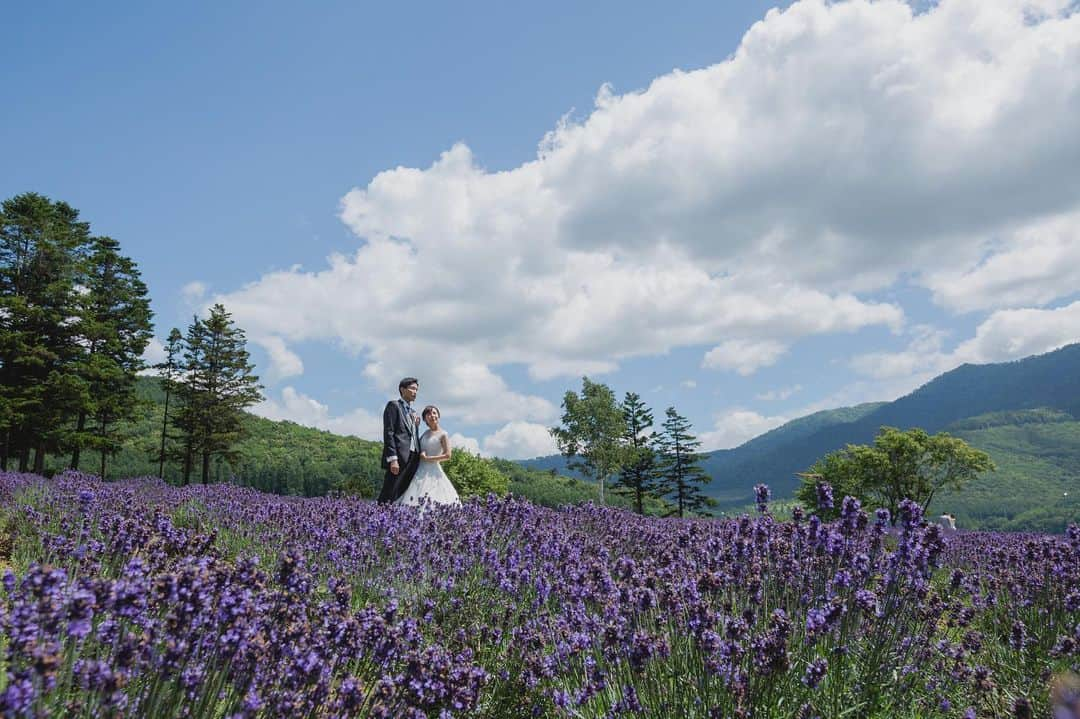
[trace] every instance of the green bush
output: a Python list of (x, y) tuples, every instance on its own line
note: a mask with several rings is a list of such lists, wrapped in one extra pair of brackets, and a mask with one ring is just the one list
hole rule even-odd
[(443, 464), (444, 470), (461, 497), (482, 496), (492, 493), (498, 495), (506, 495), (509, 485), (509, 478), (500, 472), (489, 462), (465, 450), (454, 448), (451, 458)]

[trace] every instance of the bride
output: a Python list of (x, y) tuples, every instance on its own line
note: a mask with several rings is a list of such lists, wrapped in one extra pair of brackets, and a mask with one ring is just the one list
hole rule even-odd
[(437, 407), (429, 405), (422, 411), (422, 417), (429, 428), (420, 438), (420, 464), (406, 491), (395, 503), (414, 506), (420, 505), (424, 496), (430, 504), (460, 505), (461, 501), (455, 489), (439, 464), (451, 458), (451, 449), (447, 433), (439, 427), (440, 413)]

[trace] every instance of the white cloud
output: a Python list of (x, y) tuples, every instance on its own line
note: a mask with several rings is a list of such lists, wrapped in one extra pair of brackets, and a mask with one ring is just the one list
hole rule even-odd
[(735, 370), (738, 374), (745, 376), (752, 374), (758, 369), (774, 364), (788, 349), (784, 344), (773, 341), (751, 341), (735, 339), (725, 341), (705, 354), (701, 365), (706, 368)]
[(545, 425), (523, 422), (511, 422), (485, 438), (483, 444), (485, 455), (511, 459), (526, 459), (559, 453), (557, 446)]
[(143, 353), (142, 358), (147, 365), (151, 366), (165, 361), (166, 357), (166, 351), (163, 343), (157, 337), (151, 337)]
[(791, 417), (784, 415), (767, 416), (748, 409), (734, 408), (714, 416), (714, 427), (710, 430), (697, 436), (702, 443), (701, 449), (705, 452), (735, 447), (789, 421)]
[(756, 395), (755, 398), (761, 401), (780, 401), (785, 400), (802, 390), (802, 385), (796, 384), (796, 385), (780, 388), (773, 389)]
[(924, 376), (928, 379), (938, 374), (939, 358), (943, 356), (942, 349), (948, 333), (926, 325), (919, 325), (911, 329), (912, 338), (907, 348), (901, 352), (876, 352), (860, 354), (851, 359), (850, 366), (859, 374), (881, 380), (887, 380), (915, 376)]
[(1047, 219), (1080, 214), (1080, 17), (1067, 2), (1043, 2), (1037, 15), (1021, 0), (946, 0), (920, 14), (900, 0), (826, 2), (803, 0), (754, 24), (730, 59), (702, 69), (659, 76), (645, 90), (618, 95), (603, 87), (583, 122), (563, 121), (542, 140), (535, 160), (501, 172), (482, 169), (464, 143), (450, 148), (427, 168), (389, 168), (343, 197), (340, 217), (364, 242), (352, 253), (332, 256), (324, 270), (281, 270), (219, 297), (251, 336), (280, 337), (282, 354), (299, 341), (333, 342), (365, 358), (367, 374), (381, 391), (392, 392), (400, 373), (422, 376), (422, 391), (464, 423), (548, 422), (556, 410), (547, 400), (509, 389), (498, 367), (520, 363), (536, 380), (609, 371), (625, 358), (661, 354), (678, 347), (712, 347), (705, 364), (748, 374), (771, 363), (802, 337), (884, 326), (900, 332), (905, 319), (901, 307), (870, 298), (902, 277), (931, 288), (940, 303), (955, 309), (983, 306), (991, 294), (1044, 304), (1065, 292), (1074, 272), (1010, 271), (1017, 242), (1038, 235), (1043, 258), (1074, 258), (1075, 231)]
[(890, 380), (895, 387), (906, 387), (910, 391), (935, 376), (965, 363), (981, 364), (1008, 361), (1049, 352), (1080, 340), (1080, 300), (1067, 305), (1051, 309), (1022, 309), (1000, 310), (993, 313), (977, 327), (974, 336), (958, 344), (951, 350), (944, 349), (945, 333), (926, 327), (921, 328), (907, 348), (898, 352), (867, 353), (852, 358), (851, 365), (858, 373), (879, 380)]
[(946, 267), (928, 274), (926, 282), (938, 303), (958, 311), (1040, 305), (1076, 292), (1080, 286), (1080, 212), (1072, 212), (1006, 234), (997, 245), (994, 252), (975, 266)]
[(196, 280), (188, 283), (181, 288), (181, 295), (183, 299), (188, 305), (192, 306), (200, 304), (206, 296), (208, 289), (206, 284), (201, 281)]
[(484, 456), (478, 440), (474, 438), (458, 433), (452, 433), (450, 436), (450, 443), (452, 448), (461, 448), (475, 455), (480, 455)]
[(269, 398), (251, 408), (253, 413), (272, 420), (288, 420), (301, 425), (312, 427), (343, 435), (351, 435), (370, 440), (381, 440), (382, 428), (382, 416), (377, 416), (361, 408), (357, 408), (343, 415), (332, 416), (327, 406), (287, 385), (281, 392), (281, 400)]
[(276, 382), (282, 379), (303, 374), (304, 366), (300, 357), (287, 347), (284, 341), (279, 337), (271, 335), (269, 336), (253, 337), (252, 341), (262, 347), (268, 354), (271, 364), (267, 378), (270, 382)]
[(681, 387), (689, 389), (693, 389), (697, 387), (697, 381), (690, 379), (686, 379), (688, 380), (683, 380), (680, 384)]
[(1003, 310), (995, 312), (979, 325), (974, 336), (960, 344), (952, 354), (957, 360), (975, 363), (1000, 362), (1048, 352), (1073, 343), (1080, 341), (1080, 300), (1062, 307), (1053, 309), (1025, 309)]

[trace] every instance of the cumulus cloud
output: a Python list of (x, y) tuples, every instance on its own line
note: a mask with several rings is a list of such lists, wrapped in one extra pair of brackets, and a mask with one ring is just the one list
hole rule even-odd
[(780, 401), (785, 400), (802, 390), (802, 385), (797, 384), (792, 386), (772, 389), (762, 393), (755, 395), (755, 399), (762, 401)]
[(187, 283), (181, 289), (181, 295), (184, 301), (189, 305), (197, 305), (204, 299), (207, 293), (208, 289), (207, 285), (201, 281), (196, 280)]
[(706, 368), (735, 370), (738, 374), (745, 376), (752, 374), (758, 369), (774, 364), (788, 349), (784, 344), (772, 341), (727, 340), (705, 354), (701, 365)]
[(341, 219), (363, 242), (316, 272), (296, 268), (275, 272), (219, 297), (252, 336), (279, 338), (284, 360), (290, 342), (330, 341), (364, 358), (367, 374), (379, 390), (393, 392), (400, 371), (422, 375), (424, 389), (467, 423), (547, 422), (555, 413), (550, 401), (509, 388), (499, 367), (523, 365), (535, 380), (610, 371), (628, 357), (662, 354), (678, 347), (711, 347), (704, 364), (745, 374), (771, 363), (802, 337), (884, 326), (898, 333), (906, 321), (901, 307), (872, 296), (902, 279), (928, 288), (940, 304), (955, 311), (988, 306), (994, 296), (1012, 303), (1049, 303), (1074, 285), (1075, 271), (1016, 261), (1021, 243), (1036, 242), (1047, 262), (1075, 259), (1080, 192), (1080, 16), (1069, 2), (946, 0), (919, 14), (901, 0), (830, 2), (803, 0), (754, 24), (728, 59), (700, 70), (668, 72), (642, 90), (620, 94), (604, 85), (588, 117), (560, 123), (541, 140), (535, 159), (504, 171), (485, 170), (464, 142), (448, 149), (427, 168), (388, 168), (341, 199)]
[(464, 435), (460, 433), (450, 433), (450, 439), (451, 447), (463, 449), (475, 455), (484, 455), (481, 449), (479, 441), (475, 438)]
[(289, 349), (285, 342), (279, 337), (271, 335), (269, 336), (253, 337), (252, 341), (262, 347), (268, 354), (270, 361), (270, 367), (267, 379), (272, 382), (276, 382), (282, 379), (303, 374), (304, 368), (302, 360), (296, 353)]
[(949, 333), (927, 325), (920, 325), (912, 328), (910, 332), (911, 338), (907, 347), (902, 352), (879, 352), (863, 353), (852, 358), (849, 364), (859, 374), (881, 380), (890, 380), (912, 376), (929, 378), (939, 373), (940, 358), (944, 356), (942, 349)]
[(935, 376), (965, 363), (981, 364), (1008, 361), (1049, 352), (1080, 340), (1080, 300), (1061, 307), (1049, 309), (1030, 308), (995, 311), (977, 327), (974, 335), (949, 350), (945, 348), (946, 333), (927, 327), (921, 328), (906, 348), (898, 352), (866, 353), (852, 358), (851, 365), (859, 374), (880, 380), (900, 381), (911, 390)]
[(301, 425), (317, 428), (343, 435), (351, 435), (370, 440), (381, 440), (382, 426), (381, 416), (377, 416), (361, 408), (353, 410), (343, 415), (332, 416), (329, 407), (289, 386), (282, 388), (279, 399), (267, 398), (252, 408), (253, 413), (271, 420), (288, 420)]
[(753, 438), (783, 424), (793, 418), (786, 415), (767, 416), (746, 408), (732, 408), (714, 416), (714, 425), (712, 429), (698, 435), (702, 450), (706, 452), (736, 447)]
[(142, 359), (147, 365), (151, 366), (165, 361), (166, 357), (166, 350), (163, 343), (157, 337), (151, 337), (142, 355)]
[(1041, 305), (1076, 292), (1080, 285), (1080, 212), (1071, 212), (1001, 235), (993, 253), (974, 266), (945, 267), (927, 274), (926, 284), (933, 291), (936, 302), (951, 309), (963, 312), (995, 308)]
[(485, 438), (483, 444), (485, 455), (511, 459), (524, 459), (557, 454), (558, 449), (546, 426), (541, 424), (522, 422), (511, 422)]

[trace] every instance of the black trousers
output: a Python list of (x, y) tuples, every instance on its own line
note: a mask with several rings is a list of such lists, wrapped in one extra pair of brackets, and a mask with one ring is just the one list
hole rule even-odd
[(396, 476), (392, 474), (388, 467), (385, 473), (383, 485), (378, 499), (379, 503), (391, 503), (404, 494), (417, 470), (420, 463), (419, 452), (413, 452), (404, 466), (399, 465), (400, 470)]

